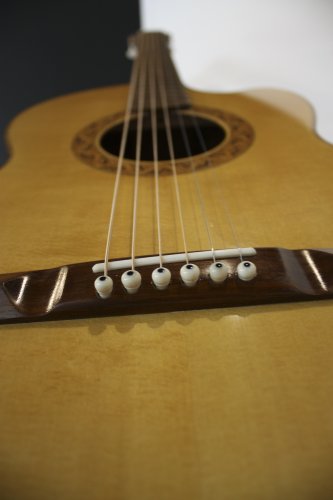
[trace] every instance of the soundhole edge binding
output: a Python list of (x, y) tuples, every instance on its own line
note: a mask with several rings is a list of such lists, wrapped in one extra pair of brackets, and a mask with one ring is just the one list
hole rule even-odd
[[(195, 154), (189, 158), (185, 156), (176, 158), (177, 174), (185, 174), (191, 172), (193, 167), (198, 170), (221, 165), (235, 159), (246, 151), (254, 141), (255, 135), (253, 127), (244, 119), (234, 114), (212, 108), (200, 107), (195, 107), (190, 110), (182, 110), (183, 117), (188, 117), (194, 111), (198, 121), (212, 124), (212, 127), (216, 127), (215, 132), (216, 143), (208, 150), (208, 154), (204, 152)], [(118, 158), (116, 154), (105, 149), (106, 138), (112, 129), (119, 130), (124, 118), (123, 111), (110, 116), (106, 116), (86, 126), (75, 135), (72, 145), (73, 152), (80, 160), (91, 167), (112, 172), (116, 171)], [(141, 175), (154, 175), (154, 161), (142, 159), (140, 169)], [(171, 162), (167, 159), (163, 159), (159, 164), (159, 175), (172, 175)], [(124, 157), (123, 173), (127, 175), (133, 175), (135, 162), (133, 158)], [(178, 146), (178, 153), (182, 155), (182, 148)], [(219, 139), (218, 128), (221, 132)]]

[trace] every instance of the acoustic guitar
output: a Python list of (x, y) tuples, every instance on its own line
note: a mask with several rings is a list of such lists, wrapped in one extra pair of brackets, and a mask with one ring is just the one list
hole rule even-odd
[(234, 94), (199, 93), (183, 88), (171, 61), (166, 34), (139, 33), (130, 39), (129, 52), (134, 61), (130, 84), (75, 93), (36, 105), (19, 115), (7, 130), (12, 159), (1, 169), (0, 326), (1, 386), (0, 497), (4, 500), (86, 499), (99, 500), (327, 499), (333, 497), (333, 306), (332, 204), (333, 148), (313, 133), (313, 110), (302, 98), (284, 91), (256, 91)]

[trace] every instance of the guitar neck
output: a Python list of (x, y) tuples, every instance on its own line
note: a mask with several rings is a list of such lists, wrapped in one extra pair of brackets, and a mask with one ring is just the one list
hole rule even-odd
[[(151, 109), (151, 87), (154, 86), (157, 90), (155, 94), (157, 108), (164, 108), (163, 93), (165, 93), (166, 100), (168, 108), (179, 108), (188, 107), (190, 103), (184, 87), (179, 77), (172, 60), (169, 49), (169, 37), (163, 33), (153, 32), (146, 33), (140, 32), (129, 39), (129, 53), (135, 60), (132, 71), (132, 85), (135, 86), (135, 96), (133, 106), (133, 110), (137, 110), (139, 106), (138, 101), (139, 90), (142, 85), (145, 87), (144, 108)], [(137, 79), (133, 78), (134, 73), (137, 73)]]

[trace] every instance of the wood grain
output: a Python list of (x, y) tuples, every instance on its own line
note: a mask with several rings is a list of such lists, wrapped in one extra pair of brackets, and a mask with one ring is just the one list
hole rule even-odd
[[(211, 108), (200, 108), (196, 107), (183, 111), (184, 115), (189, 114), (211, 120), (226, 131), (226, 139), (209, 151), (209, 162), (206, 152), (187, 158), (176, 159), (177, 174), (190, 173), (193, 167), (197, 170), (219, 166), (234, 159), (245, 152), (252, 144), (254, 140), (254, 131), (250, 124), (238, 116)], [(103, 135), (106, 131), (123, 122), (124, 114), (121, 112), (114, 115), (105, 117), (93, 123), (89, 123), (75, 135), (72, 145), (74, 153), (82, 162), (95, 168), (116, 172), (118, 157), (109, 153), (102, 148), (100, 142)], [(141, 161), (140, 166), (140, 175), (153, 175), (154, 171), (153, 161)], [(124, 174), (133, 175), (135, 170), (135, 161), (126, 158), (122, 166)], [(172, 169), (170, 161), (159, 161), (159, 175), (171, 175)]]
[(326, 300), (333, 297), (333, 253), (314, 250), (291, 250), (270, 248), (266, 249), (256, 249), (256, 255), (251, 257), (251, 263), (256, 266), (257, 275), (254, 279), (247, 281), (240, 279), (237, 268), (240, 261), (239, 257), (222, 259), (229, 273), (224, 283), (215, 283), (211, 278), (209, 269), (212, 261), (205, 260), (196, 262), (201, 273), (195, 287), (187, 287), (181, 279), (179, 270), (182, 263), (167, 264), (171, 274), (171, 281), (166, 290), (157, 290), (153, 284), (151, 276), (157, 265), (148, 265), (139, 268), (142, 279), (141, 286), (136, 294), (128, 294), (121, 282), (122, 271), (113, 271), (108, 274), (113, 281), (113, 291), (108, 299), (101, 299), (95, 290), (94, 283), (96, 276), (92, 273), (93, 262), (67, 265), (59, 268), (0, 276), (0, 324), (7, 323), (44, 321), (53, 320), (154, 313), (204, 309), (315, 300)]
[[(90, 498), (95, 500), (216, 499), (327, 499), (333, 496), (332, 468), (333, 454), (333, 364), (333, 309), (330, 300), (317, 303), (245, 307), (94, 319), (0, 326), (0, 424), (0, 489), (2, 499), (29, 500)], [(19, 115), (7, 132), (13, 153), (11, 161), (2, 169), (0, 273), (59, 267), (65, 263), (97, 261), (102, 257), (114, 174), (89, 168), (78, 160), (71, 151), (71, 141), (81, 126), (123, 108), (128, 88), (118, 87), (84, 92), (43, 103)], [(207, 94), (191, 92), (194, 103), (239, 115), (253, 125), (257, 139), (247, 153), (224, 165), (198, 174), (215, 234), (216, 246), (232, 246), (233, 241), (221, 209), (218, 185), (222, 185), (242, 246), (282, 246), (288, 248), (331, 248), (332, 236), (333, 150), (310, 131), (310, 108), (297, 98), (289, 95), (289, 112), (268, 101), (244, 94)], [(155, 254), (152, 177), (140, 180), (139, 235), (138, 254)], [(179, 177), (190, 249), (208, 247), (194, 188), (183, 176)], [(163, 246), (165, 252), (182, 251), (180, 234), (169, 177), (161, 179)], [(121, 200), (117, 215), (112, 257), (117, 259), (129, 254), (128, 224), (130, 220), (132, 187), (130, 180), (121, 184)]]

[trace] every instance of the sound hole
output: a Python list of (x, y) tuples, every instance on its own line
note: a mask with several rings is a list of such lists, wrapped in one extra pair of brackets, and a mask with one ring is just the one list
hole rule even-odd
[[(176, 159), (197, 155), (204, 152), (202, 142), (209, 151), (222, 143), (226, 136), (226, 132), (220, 125), (213, 121), (198, 115), (194, 119), (192, 115), (187, 114), (183, 111), (181, 121), (178, 115), (179, 111), (175, 112), (170, 111), (170, 118), (174, 152)], [(120, 148), (121, 138), (123, 127), (123, 122), (107, 130), (102, 136), (100, 142), (100, 146), (107, 152), (113, 155), (118, 156)], [(141, 161), (153, 161), (153, 151), (152, 138), (151, 117), (150, 113), (145, 113), (143, 121), (143, 129), (141, 151)], [(157, 119), (158, 157), (160, 161), (165, 161), (170, 160), (170, 156), (165, 127), (164, 118), (162, 112), (158, 112)], [(130, 122), (128, 137), (125, 153), (125, 158), (131, 160), (135, 160), (136, 153), (137, 133), (137, 117), (133, 117)], [(199, 127), (203, 142), (198, 134)], [(184, 131), (182, 128), (181, 122), (184, 123)]]

